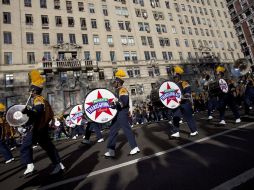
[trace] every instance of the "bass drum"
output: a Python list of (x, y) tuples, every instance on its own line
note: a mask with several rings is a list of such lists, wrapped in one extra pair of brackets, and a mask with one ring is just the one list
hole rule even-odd
[(160, 87), (158, 92), (160, 100), (163, 104), (165, 106), (170, 109), (174, 109), (180, 106), (180, 102), (181, 102), (182, 95), (181, 91), (179, 87), (176, 83), (169, 81), (164, 81), (166, 82), (162, 83)]
[(75, 128), (76, 125), (71, 121), (70, 116), (67, 116), (65, 120), (65, 122), (66, 126), (71, 128)]
[(84, 112), (87, 118), (97, 123), (106, 123), (110, 121), (116, 116), (117, 112), (117, 110), (110, 107), (110, 103), (111, 105), (116, 99), (115, 95), (110, 91), (106, 89), (101, 88), (99, 89), (95, 89), (88, 93), (83, 104)]
[(209, 96), (213, 97), (217, 97), (222, 95), (228, 93), (228, 87), (227, 82), (223, 79), (219, 79), (219, 81), (210, 82), (208, 85), (208, 90)]

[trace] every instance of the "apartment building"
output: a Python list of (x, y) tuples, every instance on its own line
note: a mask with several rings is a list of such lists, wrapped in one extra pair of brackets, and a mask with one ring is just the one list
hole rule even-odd
[(17, 103), (24, 103), (27, 94), (28, 80), (27, 73), (32, 69), (39, 69), (45, 76), (47, 81), (44, 93), (56, 111), (65, 109), (73, 105), (80, 104), (89, 90), (98, 87), (110, 88), (110, 84), (114, 71), (118, 68), (124, 69), (128, 75), (126, 79), (126, 85), (134, 101), (146, 101), (153, 86), (159, 78), (166, 79), (171, 75), (172, 65), (177, 64), (187, 65), (191, 63), (197, 68), (200, 61), (206, 60), (208, 65), (213, 57), (220, 61), (229, 63), (243, 56), (227, 7), (227, 1), (221, 0), (107, 0), (1, 0), (0, 9), (0, 100), (6, 102), (8, 106)]
[(254, 1), (252, 0), (227, 0), (227, 4), (236, 32), (237, 36), (238, 36), (242, 51), (245, 57), (249, 59), (253, 64), (254, 62)]

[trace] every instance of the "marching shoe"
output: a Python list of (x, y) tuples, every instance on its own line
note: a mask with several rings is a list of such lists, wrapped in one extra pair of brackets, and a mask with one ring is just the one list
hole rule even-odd
[(133, 148), (130, 152), (130, 155), (135, 155), (135, 154), (140, 152), (140, 149), (137, 147)]
[(239, 118), (237, 119), (236, 119), (235, 123), (240, 123), (241, 121), (241, 119)]
[(194, 136), (198, 135), (198, 131), (197, 131), (190, 133), (190, 136)]
[(72, 139), (74, 139), (74, 140), (78, 138), (75, 136), (73, 136)]
[(90, 145), (91, 143), (92, 142), (86, 139), (85, 139), (80, 143), (85, 144), (86, 144)]
[(180, 119), (179, 124), (182, 124), (183, 122), (183, 120), (181, 120)]
[(106, 157), (115, 157), (115, 150), (111, 149), (108, 149), (108, 153), (107, 151), (104, 155)]
[(96, 141), (99, 143), (100, 143), (104, 141), (104, 140), (105, 139), (101, 138)]
[(13, 159), (15, 158), (12, 158), (10, 159), (6, 161), (5, 160), (5, 164), (7, 164), (15, 160)]
[(62, 171), (64, 171), (65, 168), (63, 164), (60, 162), (60, 163), (56, 165), (54, 169), (50, 174), (51, 175), (57, 174)]
[(250, 110), (252, 110), (252, 107), (249, 107)]
[(172, 124), (172, 121), (171, 120), (167, 123)]
[(208, 120), (212, 120), (213, 118), (213, 116), (209, 116), (208, 119)]
[(29, 164), (27, 164), (27, 168), (24, 173), (24, 177), (25, 176), (34, 172), (34, 168), (35, 168), (33, 163)]
[(224, 125), (226, 124), (225, 120), (221, 120), (219, 123), (219, 124)]
[(174, 133), (169, 137), (179, 138), (180, 137), (180, 133), (178, 132)]

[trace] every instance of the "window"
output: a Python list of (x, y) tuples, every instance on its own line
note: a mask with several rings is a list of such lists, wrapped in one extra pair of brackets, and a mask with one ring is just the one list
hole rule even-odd
[(180, 43), (178, 38), (175, 38), (175, 42), (177, 47), (180, 47)]
[(147, 40), (150, 47), (154, 46), (154, 45), (152, 37), (147, 37)]
[(12, 60), (12, 52), (4, 52), (4, 64), (9, 65), (13, 63)]
[(184, 39), (184, 41), (185, 47), (189, 47), (189, 43), (187, 39)]
[(43, 8), (47, 8), (47, 1), (45, 0), (40, 0), (40, 7)]
[(6, 24), (11, 24), (11, 13), (9, 12), (3, 12), (3, 23)]
[(103, 13), (104, 16), (108, 16), (108, 14), (107, 5), (102, 5), (102, 9)]
[(13, 86), (14, 82), (14, 75), (12, 74), (5, 74), (5, 83), (6, 87), (10, 87)]
[(43, 54), (44, 56), (42, 57), (46, 60), (44, 61), (50, 61), (51, 59), (51, 53), (49, 52), (44, 52)]
[(3, 32), (4, 36), (4, 44), (12, 44), (12, 36), (11, 32)]
[(176, 28), (175, 26), (172, 26), (172, 33), (175, 34), (177, 33)]
[(152, 77), (154, 77), (154, 72), (152, 67), (149, 67), (148, 70), (148, 75)]
[(84, 59), (86, 60), (90, 60), (90, 52), (88, 51), (84, 51)]
[(133, 36), (128, 36), (128, 45), (132, 45), (131, 46), (135, 45), (134, 38)]
[(54, 0), (54, 9), (60, 9), (60, 0)]
[(2, 4), (9, 5), (10, 5), (10, 0), (2, 0)]
[(156, 58), (156, 52), (155, 51), (151, 51), (151, 58)]
[(115, 51), (110, 51), (110, 59), (111, 61), (115, 61)]
[(97, 24), (96, 19), (91, 19), (91, 24), (92, 28), (97, 28)]
[(27, 52), (27, 63), (30, 64), (35, 64), (35, 56), (34, 52)]
[(76, 41), (75, 34), (69, 34), (69, 37), (70, 43), (76, 44)]
[(26, 25), (33, 25), (33, 19), (32, 14), (25, 14), (25, 19)]
[(88, 6), (90, 14), (91, 13), (95, 13), (94, 4), (89, 3)]
[(126, 51), (124, 51), (124, 59), (125, 61), (129, 61), (130, 59), (130, 52)]
[(122, 45), (127, 45), (127, 36), (121, 35), (121, 41)]
[(141, 36), (141, 39), (142, 45), (146, 46), (147, 44), (146, 36)]
[(97, 35), (93, 35), (94, 46), (95, 45), (99, 45), (100, 43), (99, 36)]
[(183, 53), (182, 52), (178, 52), (179, 54), (179, 59), (181, 60), (185, 59), (183, 57)]
[(43, 15), (41, 16), (42, 26), (48, 26), (49, 22), (48, 16), (47, 15)]
[(168, 13), (168, 15), (169, 21), (173, 21), (173, 17), (172, 13)]
[(31, 0), (24, 0), (24, 6), (27, 7), (32, 7)]
[(61, 16), (56, 16), (55, 18), (56, 26), (59, 26), (57, 27), (62, 26), (62, 20)]
[(82, 34), (82, 38), (83, 44), (88, 44), (88, 35), (86, 34)]
[(146, 60), (150, 60), (150, 52), (148, 51), (144, 51), (145, 59)]
[(80, 18), (80, 22), (81, 28), (82, 30), (86, 30), (87, 28), (86, 23), (86, 19), (84, 18)]
[(112, 35), (107, 35), (107, 39), (108, 45), (113, 45), (113, 39)]
[(110, 22), (109, 20), (104, 20), (105, 27), (107, 31), (111, 31)]
[(26, 38), (27, 44), (34, 44), (33, 33), (29, 32), (26, 33)]
[(138, 60), (137, 56), (137, 52), (135, 51), (131, 51), (131, 56), (132, 60), (136, 61), (137, 60)]
[(57, 33), (57, 43), (59, 44), (63, 43), (64, 39), (63, 41), (63, 34), (61, 33)]
[(80, 12), (83, 12), (84, 10), (84, 3), (82, 2), (78, 2), (78, 8)]
[(96, 51), (96, 61), (101, 61), (101, 52), (100, 51)]
[(48, 93), (47, 95), (47, 99), (50, 105), (54, 105), (55, 100), (55, 96), (54, 93)]
[[(70, 1), (66, 1), (66, 6), (67, 12), (71, 13), (72, 11), (72, 2)], [(60, 5), (60, 2), (59, 3)]]
[(68, 27), (74, 27), (74, 18), (72, 17), (68, 17)]
[(42, 34), (43, 40), (43, 44), (45, 45), (50, 44), (50, 40), (49, 33), (44, 33)]

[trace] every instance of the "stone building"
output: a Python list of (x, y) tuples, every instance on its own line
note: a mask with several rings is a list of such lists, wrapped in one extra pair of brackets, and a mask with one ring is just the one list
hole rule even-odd
[(111, 88), (109, 84), (114, 72), (118, 68), (124, 69), (128, 75), (125, 84), (129, 90), (133, 101), (146, 101), (153, 86), (159, 78), (167, 79), (171, 75), (172, 65), (177, 64), (187, 65), (193, 64), (188, 71), (193, 72), (192, 68), (198, 69), (200, 61), (208, 64), (215, 58), (221, 62), (232, 62), (236, 59), (243, 57), (228, 11), (226, 1), (222, 0), (177, 0), (172, 1), (160, 0), (40, 0), (1, 0), (0, 6), (0, 101), (6, 102), (8, 106), (18, 103), (24, 103), (28, 95), (28, 80), (27, 73), (32, 69), (39, 69), (45, 76), (47, 80), (44, 93), (57, 112), (74, 105), (82, 103), (88, 91), (97, 87)]
[(227, 0), (227, 5), (236, 31), (237, 37), (238, 35), (239, 40), (244, 56), (248, 59), (253, 63), (254, 63), (254, 1), (252, 0)]

